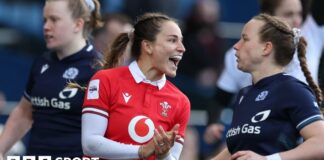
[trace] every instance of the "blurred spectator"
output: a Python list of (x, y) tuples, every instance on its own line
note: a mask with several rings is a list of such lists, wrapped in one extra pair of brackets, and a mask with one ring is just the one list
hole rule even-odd
[[(202, 89), (200, 93), (198, 92), (199, 95), (208, 96), (211, 91), (207, 89), (213, 88), (215, 82), (223, 66), (223, 62), (224, 50), (222, 47), (224, 43), (223, 40), (219, 36), (218, 26), (219, 18), (219, 5), (217, 0), (200, 0), (195, 4), (191, 13), (185, 22), (184, 43), (187, 49), (186, 54), (180, 64), (179, 70), (179, 74), (188, 78), (193, 79), (197, 88), (190, 90), (189, 88), (189, 92), (195, 92), (199, 89)], [(196, 106), (196, 107), (200, 108), (200, 106)], [(204, 92), (207, 90), (208, 92)]]
[(192, 109), (205, 110), (213, 94), (215, 82), (218, 78), (218, 76), (223, 67), (223, 63), (224, 49), (222, 48), (224, 45), (224, 41), (219, 36), (218, 26), (220, 10), (218, 0), (198, 0), (193, 7), (191, 12), (185, 22), (184, 40), (184, 44), (187, 49), (184, 57), (179, 65), (178, 75), (175, 79), (176, 83), (181, 89), (184, 92), (189, 96), (192, 104)]
[(100, 28), (93, 31), (94, 45), (98, 52), (105, 53), (108, 49), (111, 44), (112, 41), (121, 33), (125, 32), (129, 32), (129, 31), (132, 27), (130, 18), (125, 15), (121, 14), (112, 14), (108, 13), (103, 16), (102, 20), (104, 23), (103, 27)]
[[(174, 81), (179, 88), (189, 97), (192, 105), (192, 110), (202, 110), (206, 111), (207, 105), (213, 105), (212, 99), (215, 83), (223, 67), (224, 45), (224, 40), (220, 37), (218, 28), (220, 9), (219, 4), (217, 0), (198, 0), (194, 5), (190, 14), (184, 23), (184, 44), (186, 48), (185, 55), (179, 65), (178, 74)], [(187, 137), (194, 137), (190, 139), (187, 138), (185, 143), (182, 157), (185, 159), (205, 159), (210, 152), (209, 147), (204, 144), (202, 140), (202, 134), (205, 126), (197, 126), (195, 127), (188, 128)], [(219, 130), (220, 136), (222, 133), (222, 126), (220, 126)], [(199, 149), (197, 151), (193, 149)]]

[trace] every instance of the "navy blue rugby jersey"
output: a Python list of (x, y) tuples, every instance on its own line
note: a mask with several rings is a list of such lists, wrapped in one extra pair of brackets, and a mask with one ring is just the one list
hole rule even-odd
[(76, 82), (81, 85), (86, 86), (91, 77), (96, 71), (95, 65), (100, 56), (100, 53), (96, 52), (91, 44), (87, 44), (83, 49), (76, 53), (61, 60), (58, 59), (55, 53), (51, 52), (46, 53), (34, 61), (24, 95), (32, 104), (33, 108), (33, 112), (32, 116), (34, 121), (32, 126), (30, 140), (27, 151), (27, 155), (50, 155), (55, 157), (60, 156), (67, 156), (69, 157), (82, 156), (81, 137), (81, 111), (85, 92), (77, 88), (67, 88), (66, 86), (69, 81)]
[(283, 151), (289, 150), (296, 147), (301, 142), (302, 138), (299, 132), (302, 128), (311, 123), (318, 120), (323, 120), (317, 104), (316, 99), (311, 89), (307, 85), (288, 75), (281, 73), (262, 79), (254, 85), (244, 88), (240, 91), (234, 106), (234, 112), (232, 124), (226, 135), (227, 146), (231, 154), (243, 150), (251, 150), (262, 155), (267, 155)]

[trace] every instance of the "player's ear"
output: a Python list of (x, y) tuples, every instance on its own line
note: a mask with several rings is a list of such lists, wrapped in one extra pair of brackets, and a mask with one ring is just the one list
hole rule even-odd
[(77, 18), (75, 21), (74, 32), (76, 33), (82, 31), (84, 27), (84, 20), (81, 18)]
[(147, 40), (143, 40), (141, 43), (142, 48), (144, 52), (150, 55), (153, 53), (153, 49), (152, 42), (151, 42)]
[(273, 50), (273, 46), (272, 42), (269, 41), (264, 43), (263, 52), (264, 55), (269, 55)]

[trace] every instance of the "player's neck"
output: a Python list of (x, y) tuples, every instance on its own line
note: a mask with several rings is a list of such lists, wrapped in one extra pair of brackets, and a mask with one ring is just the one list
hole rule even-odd
[(73, 41), (68, 44), (64, 45), (61, 50), (59, 50), (56, 52), (59, 59), (62, 59), (69, 56), (74, 54), (81, 50), (86, 44), (86, 40), (76, 40), (78, 41)]

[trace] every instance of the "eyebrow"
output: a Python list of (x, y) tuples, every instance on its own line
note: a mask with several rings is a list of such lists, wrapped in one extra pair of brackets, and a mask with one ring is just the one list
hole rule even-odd
[(178, 38), (176, 39), (181, 38), (179, 39), (183, 40), (183, 37), (179, 37), (176, 35), (168, 35), (168, 37)]
[(242, 33), (241, 37), (245, 38), (249, 37), (246, 35), (248, 34)]

